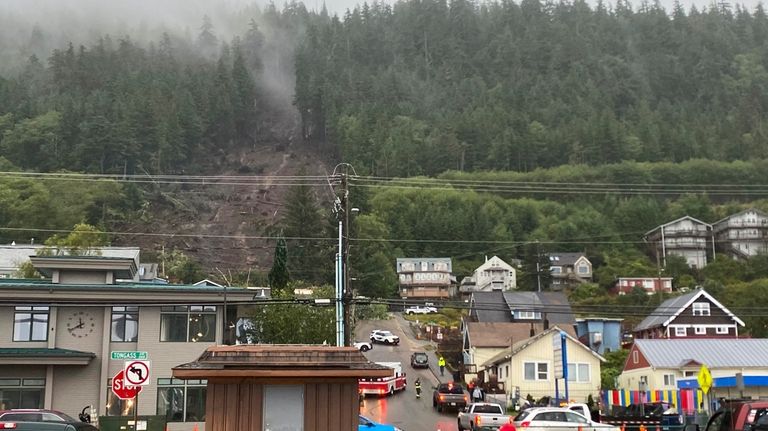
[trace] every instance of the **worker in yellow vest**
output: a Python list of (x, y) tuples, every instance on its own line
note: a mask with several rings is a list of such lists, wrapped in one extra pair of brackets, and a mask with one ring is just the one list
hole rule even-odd
[(442, 355), (439, 357), (438, 364), (438, 365), (440, 369), (441, 376), (445, 375), (444, 374), (444, 370), (446, 365), (446, 362), (443, 356)]

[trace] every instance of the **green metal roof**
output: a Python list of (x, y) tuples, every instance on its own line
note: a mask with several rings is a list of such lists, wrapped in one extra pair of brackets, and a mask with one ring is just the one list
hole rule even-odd
[(106, 260), (129, 261), (135, 261), (135, 259), (130, 257), (117, 257), (94, 255), (37, 255), (32, 257), (38, 258), (53, 259), (73, 259), (102, 260)]
[[(113, 290), (144, 291), (193, 292), (206, 292), (210, 293), (219, 292), (224, 292), (224, 287), (198, 285), (180, 284), (149, 283), (133, 282), (119, 282), (115, 284), (55, 284), (49, 279), (7, 279), (0, 279), (0, 289), (7, 289), (24, 288), (44, 290)], [(227, 293), (238, 293), (251, 292), (251, 290), (241, 287), (230, 286), (226, 288)]]
[(57, 348), (0, 348), (0, 358), (36, 357), (50, 357), (91, 358), (96, 356), (93, 352), (85, 352), (73, 350)]

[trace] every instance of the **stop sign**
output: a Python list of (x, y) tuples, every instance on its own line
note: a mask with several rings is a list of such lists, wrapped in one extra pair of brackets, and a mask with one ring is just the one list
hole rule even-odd
[(111, 388), (114, 394), (119, 398), (125, 400), (129, 399), (133, 399), (141, 390), (142, 386), (131, 386), (125, 384), (124, 375), (124, 371), (120, 370), (112, 379), (112, 384)]

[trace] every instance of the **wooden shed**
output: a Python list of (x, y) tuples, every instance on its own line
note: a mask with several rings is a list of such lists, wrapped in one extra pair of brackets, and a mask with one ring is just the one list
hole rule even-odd
[(210, 431), (357, 431), (359, 422), (358, 378), (391, 377), (392, 369), (370, 362), (355, 347), (336, 347), (317, 345), (241, 345), (237, 346), (211, 346), (196, 361), (173, 368), (173, 377), (179, 379), (206, 379), (207, 383), (205, 430)]

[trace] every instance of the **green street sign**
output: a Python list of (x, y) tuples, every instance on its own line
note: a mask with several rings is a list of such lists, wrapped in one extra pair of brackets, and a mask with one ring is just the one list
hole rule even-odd
[(111, 360), (148, 360), (148, 352), (136, 351), (111, 351)]

